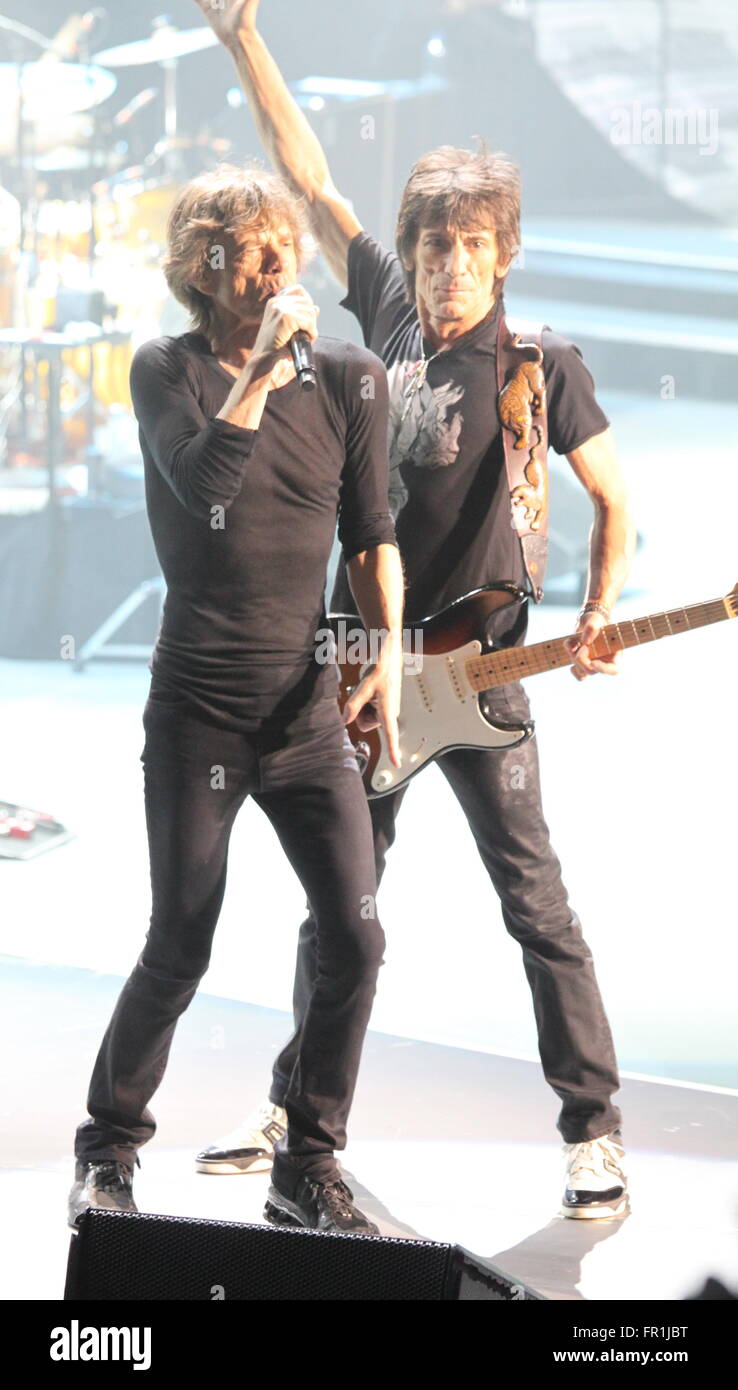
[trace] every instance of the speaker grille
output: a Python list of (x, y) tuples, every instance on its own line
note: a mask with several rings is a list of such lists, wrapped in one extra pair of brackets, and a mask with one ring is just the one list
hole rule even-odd
[(453, 1247), (445, 1244), (406, 1239), (355, 1236), (169, 1216), (90, 1210), (83, 1218), (79, 1235), (73, 1238), (65, 1298), (89, 1300), (267, 1300), (441, 1300), (450, 1296), (447, 1286)]

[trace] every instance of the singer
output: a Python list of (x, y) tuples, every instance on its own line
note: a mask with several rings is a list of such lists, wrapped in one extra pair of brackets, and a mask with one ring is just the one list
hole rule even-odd
[[(371, 351), (316, 335), (317, 308), (297, 281), (304, 233), (301, 206), (278, 177), (257, 168), (223, 167), (183, 187), (170, 216), (165, 272), (170, 288), (192, 315), (192, 332), (146, 342), (134, 356), (131, 385), (145, 467), (147, 509), (168, 591), (144, 715), (143, 767), (153, 909), (144, 948), (120, 996), (93, 1067), (86, 1120), (77, 1128), (75, 1182), (68, 1201), (70, 1226), (91, 1206), (135, 1211), (132, 1182), (138, 1149), (156, 1132), (149, 1102), (162, 1080), (176, 1023), (205, 973), (225, 889), (228, 842), (234, 819), (248, 794), (271, 821), (315, 914), (320, 962), (285, 1103), (288, 1125), (275, 1158), (266, 1219), (335, 1231), (375, 1233), (340, 1176), (335, 1153), (346, 1145), (346, 1124), (385, 940), (374, 910), (376, 883), (370, 818), (355, 757), (337, 705), (337, 668), (315, 660), (316, 634), (325, 622), (323, 593), (336, 520), (354, 596), (367, 626), (390, 634), (351, 703), (366, 728), (382, 722), (396, 755), (401, 649), (402, 575), (387, 498), (388, 395), (384, 367)], [(313, 347), (317, 389), (300, 389), (290, 343), (296, 333)]]

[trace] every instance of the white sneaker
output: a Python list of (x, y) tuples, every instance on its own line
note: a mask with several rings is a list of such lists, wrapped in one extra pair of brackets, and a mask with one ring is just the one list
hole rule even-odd
[(265, 1172), (271, 1169), (275, 1145), (279, 1139), (285, 1135), (287, 1127), (287, 1117), (284, 1109), (268, 1102), (250, 1114), (237, 1128), (197, 1154), (195, 1159), (197, 1171), (210, 1174), (239, 1174), (247, 1172)]
[(619, 1129), (592, 1141), (563, 1145), (567, 1159), (566, 1186), (560, 1214), (565, 1217), (612, 1219), (627, 1216), (629, 1209), (627, 1181), (623, 1166), (624, 1152)]

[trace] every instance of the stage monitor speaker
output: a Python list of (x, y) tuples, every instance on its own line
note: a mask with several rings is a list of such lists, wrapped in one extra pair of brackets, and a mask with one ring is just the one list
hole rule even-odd
[(69, 1301), (360, 1300), (510, 1300), (537, 1296), (513, 1283), (500, 1273), (481, 1266), (457, 1246), (413, 1239), (358, 1236), (172, 1216), (90, 1209), (81, 1219), (79, 1234), (72, 1236), (64, 1298)]

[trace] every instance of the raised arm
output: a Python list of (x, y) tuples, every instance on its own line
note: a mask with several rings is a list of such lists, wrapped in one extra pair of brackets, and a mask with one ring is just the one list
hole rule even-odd
[(363, 228), (334, 186), (324, 151), (303, 113), (291, 95), (277, 66), (255, 26), (259, 0), (220, 0), (216, 6), (209, 0), (194, 0), (203, 15), (232, 56), (264, 146), (277, 170), (297, 194), (306, 198), (313, 233), (332, 272), (344, 287), (348, 284), (348, 245)]

